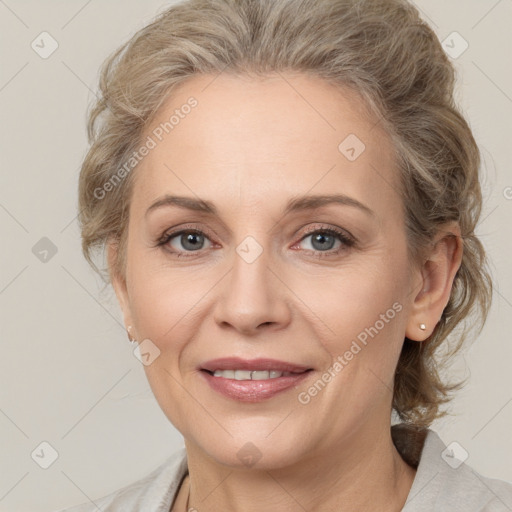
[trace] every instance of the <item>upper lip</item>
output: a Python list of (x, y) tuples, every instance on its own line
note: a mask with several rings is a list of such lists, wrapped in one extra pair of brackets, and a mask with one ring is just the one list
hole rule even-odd
[(236, 357), (229, 357), (210, 360), (200, 365), (200, 369), (212, 372), (216, 370), (248, 370), (253, 371), (257, 370), (276, 371), (296, 373), (302, 373), (313, 368), (304, 365), (272, 359), (265, 358), (251, 359), (244, 359)]

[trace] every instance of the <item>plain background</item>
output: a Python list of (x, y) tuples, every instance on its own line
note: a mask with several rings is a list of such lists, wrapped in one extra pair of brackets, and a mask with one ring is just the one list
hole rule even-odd
[[(50, 511), (100, 497), (147, 474), (184, 443), (181, 436), (168, 421), (151, 394), (142, 368), (127, 340), (113, 292), (104, 289), (81, 255), (79, 233), (76, 221), (78, 169), (87, 149), (85, 126), (86, 109), (94, 96), (99, 68), (105, 57), (170, 3), (157, 0), (59, 1), (0, 0), (1, 67), (0, 71), (1, 147), (0, 221), (2, 228), (2, 258), (0, 270), (1, 344), (0, 371), (0, 511)], [(469, 383), (452, 404), (452, 415), (433, 425), (447, 445), (455, 440), (469, 453), (468, 464), (485, 475), (512, 481), (512, 396), (511, 361), (512, 275), (511, 264), (512, 182), (510, 140), (512, 129), (512, 74), (510, 64), (512, 45), (512, 0), (420, 0), (417, 4), (442, 41), (456, 30), (470, 46), (454, 61), (459, 73), (457, 99), (470, 123), (483, 154), (485, 207), (479, 231), (491, 257), (496, 289), (492, 311), (483, 333), (459, 358), (449, 374), (469, 377)], [(49, 32), (60, 46), (51, 56), (44, 60), (30, 46), (43, 30)], [(45, 440), (58, 452), (58, 459), (47, 469), (42, 469), (30, 455)], [(45, 237), (52, 241), (57, 253), (49, 252), (45, 263), (32, 250)], [(460, 49), (461, 39), (450, 44)]]

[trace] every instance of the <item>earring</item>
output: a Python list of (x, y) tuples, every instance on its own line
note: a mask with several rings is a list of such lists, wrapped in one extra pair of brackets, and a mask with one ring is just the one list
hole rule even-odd
[(127, 332), (128, 338), (130, 342), (134, 342), (136, 340), (131, 336), (130, 332), (132, 328), (131, 324), (130, 326), (127, 326)]
[(426, 325), (424, 323), (420, 323), (422, 324), (419, 324), (419, 328), (424, 331), (425, 329), (426, 331)]

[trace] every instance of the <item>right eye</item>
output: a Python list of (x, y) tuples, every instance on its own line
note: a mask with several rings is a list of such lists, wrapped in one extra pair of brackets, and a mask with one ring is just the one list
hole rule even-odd
[(197, 252), (204, 248), (205, 242), (207, 242), (212, 246), (211, 242), (204, 232), (196, 229), (188, 229), (167, 233), (166, 233), (160, 241), (158, 245), (165, 247), (170, 252), (175, 254), (179, 257), (186, 255), (186, 253), (190, 253)]

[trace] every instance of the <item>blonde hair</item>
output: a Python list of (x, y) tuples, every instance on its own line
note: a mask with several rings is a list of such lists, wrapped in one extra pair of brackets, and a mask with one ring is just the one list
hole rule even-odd
[[(105, 193), (105, 184), (119, 176), (119, 169), (140, 146), (143, 132), (162, 104), (177, 87), (196, 74), (225, 72), (241, 75), (262, 75), (288, 71), (308, 74), (356, 91), (390, 134), (398, 157), (409, 247), (414, 263), (420, 261), (440, 226), (451, 220), (459, 222), (464, 248), (462, 263), (455, 277), (450, 299), (439, 322), (427, 342), (420, 343), (405, 339), (395, 375), (393, 407), (401, 420), (417, 427), (424, 427), (443, 414), (440, 407), (460, 384), (444, 383), (438, 372), (442, 362), (437, 349), (456, 326), (469, 326), (468, 320), (475, 313), (474, 325), (483, 326), (490, 305), (492, 285), (486, 266), (485, 252), (475, 233), (482, 202), (478, 173), (480, 160), (479, 151), (468, 125), (453, 103), (454, 70), (435, 35), (410, 3), (399, 0), (190, 0), (171, 6), (106, 59), (101, 71), (99, 98), (89, 113), (88, 132), (91, 146), (82, 166), (79, 185), (79, 218), (84, 256), (98, 272), (92, 257), (93, 248), (105, 248), (107, 241), (115, 241), (120, 247), (113, 271), (123, 275), (129, 207), (134, 171), (128, 172)], [(464, 328), (457, 336), (453, 354), (459, 348), (468, 329)]]

